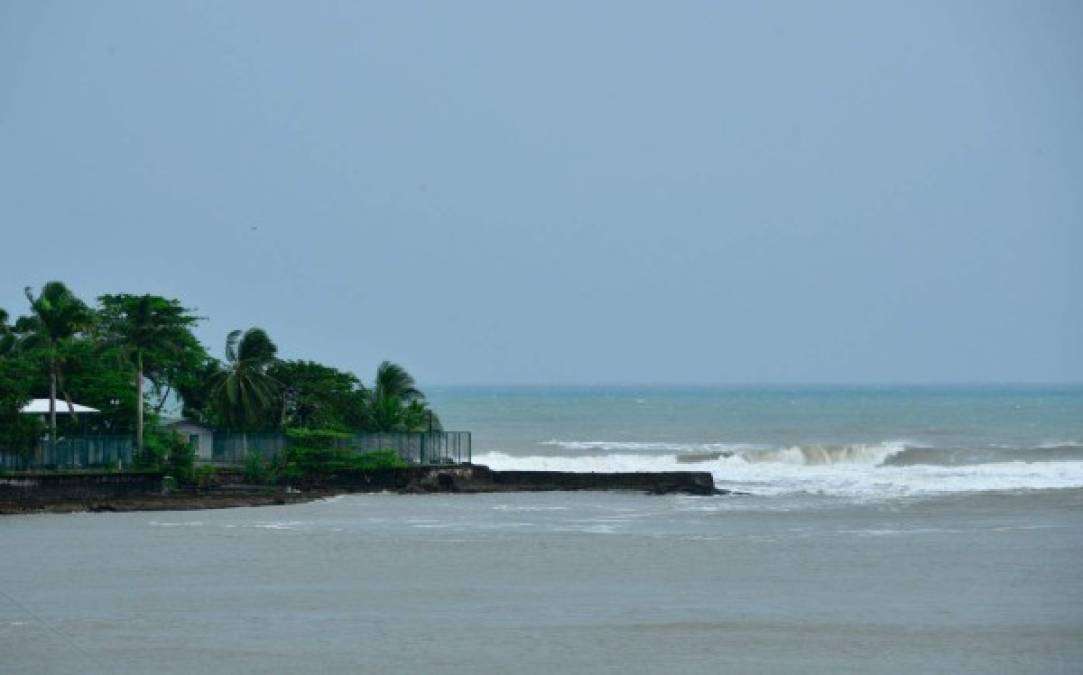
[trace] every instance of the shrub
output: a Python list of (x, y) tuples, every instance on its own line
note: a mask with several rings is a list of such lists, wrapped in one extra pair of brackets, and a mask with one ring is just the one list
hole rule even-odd
[(274, 475), (274, 466), (259, 455), (254, 453), (246, 456), (243, 472), (245, 480), (249, 483), (260, 484), (273, 482)]
[(381, 450), (362, 454), (354, 455), (354, 468), (362, 470), (371, 470), (401, 468), (409, 466), (399, 455), (395, 450)]
[(166, 443), (161, 434), (153, 433), (147, 433), (144, 438), (144, 446), (141, 452), (136, 452), (133, 458), (133, 468), (138, 470), (157, 471), (163, 470), (167, 453), (167, 448)]
[(195, 452), (184, 438), (170, 430), (158, 429), (144, 435), (144, 449), (133, 457), (133, 467), (138, 470), (163, 471), (173, 478), (178, 484), (188, 484), (194, 480), (194, 473)]
[(202, 488), (211, 485), (215, 480), (217, 473), (216, 467), (212, 465), (202, 465), (195, 468), (193, 472), (193, 479), (196, 485)]
[(405, 467), (407, 465), (394, 450), (384, 450), (366, 453), (358, 453), (348, 448), (326, 448), (294, 446), (287, 450), (287, 469), (294, 468), (295, 472), (303, 476), (319, 476), (345, 470), (379, 470)]
[(294, 465), (299, 469), (302, 475), (322, 475), (349, 468), (354, 454), (348, 449), (325, 447), (317, 447), (294, 445), (287, 448), (287, 465)]
[(180, 436), (176, 434), (172, 434), (168, 444), (168, 454), (166, 460), (166, 470), (182, 484), (192, 483), (194, 479), (194, 468), (195, 453), (190, 444)]
[[(374, 470), (398, 468), (408, 466), (394, 450), (382, 450), (374, 452), (360, 453), (350, 446), (352, 434), (326, 429), (295, 429), (287, 429), (288, 445), (283, 462), (268, 469), (274, 478), (289, 481), (304, 477), (321, 476), (344, 470)], [(263, 468), (252, 465), (253, 475), (258, 475)]]

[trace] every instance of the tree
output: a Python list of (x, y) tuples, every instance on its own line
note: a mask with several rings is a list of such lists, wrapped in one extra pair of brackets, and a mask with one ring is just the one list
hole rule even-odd
[(17, 452), (26, 452), (31, 450), (40, 436), (40, 423), (37, 417), (20, 414), (22, 407), (30, 400), (34, 368), (33, 362), (15, 349), (16, 337), (12, 329), (8, 324), (8, 314), (0, 308), (0, 451)]
[[(87, 305), (80, 300), (61, 282), (51, 281), (43, 286), (39, 295), (35, 297), (30, 286), (23, 289), (31, 307), (31, 315), (19, 318), (14, 328), (21, 336), (20, 345), (22, 349), (40, 349), (45, 352), (49, 378), (49, 420), (51, 441), (55, 443), (57, 436), (56, 409), (56, 398), (58, 382), (62, 385), (62, 374), (59, 364), (59, 352), (62, 346), (93, 324), (94, 315)], [(66, 396), (70, 412), (74, 417), (74, 409), (70, 397)]]
[(211, 379), (211, 405), (223, 425), (229, 429), (245, 431), (267, 424), (273, 409), (277, 385), (267, 371), (275, 361), (277, 348), (262, 328), (251, 328), (246, 331), (234, 330), (227, 337), (225, 351), (226, 361)]
[(356, 430), (364, 426), (368, 393), (354, 374), (310, 361), (276, 361), (268, 372), (278, 385), (280, 406), (279, 423), (284, 428), (331, 429), (339, 431)]
[(166, 370), (181, 359), (183, 354), (202, 350), (190, 330), (199, 320), (177, 301), (157, 296), (119, 294), (102, 296), (98, 299), (101, 306), (100, 314), (107, 344), (115, 344), (123, 350), (134, 370), (136, 390), (136, 436), (138, 449), (142, 452), (144, 444), (144, 380), (149, 372), (156, 388), (161, 386)]
[(15, 335), (8, 323), (9, 317), (8, 313), (0, 307), (0, 358), (12, 352), (14, 348), (16, 340)]
[[(126, 434), (134, 438), (136, 401), (132, 373), (126, 352), (116, 345), (105, 345), (92, 334), (83, 339), (71, 340), (62, 345), (57, 354), (58, 370), (63, 373), (64, 390), (77, 397), (79, 402), (95, 408), (100, 412), (89, 416), (77, 426), (80, 433)], [(41, 382), (36, 385), (36, 390), (47, 391), (47, 382)], [(63, 432), (66, 420), (60, 419), (57, 427)]]
[(182, 414), (185, 418), (207, 425), (213, 425), (217, 423), (212, 394), (214, 381), (223, 367), (220, 361), (204, 353), (201, 357), (177, 369), (175, 373), (170, 374), (171, 383), (183, 403)]
[(425, 403), (425, 396), (417, 387), (414, 379), (402, 366), (385, 360), (378, 368), (374, 385), (370, 395), (369, 412), (369, 423), (374, 431), (425, 431), (430, 428), (439, 429), (440, 424), (438, 419)]

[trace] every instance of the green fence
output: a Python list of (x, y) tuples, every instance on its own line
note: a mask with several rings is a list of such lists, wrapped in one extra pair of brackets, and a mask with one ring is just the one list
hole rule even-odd
[[(418, 433), (395, 432), (381, 433), (360, 433), (334, 440), (335, 447), (362, 453), (393, 449), (406, 462), (414, 464), (450, 464), (467, 463), (471, 462), (472, 440), (470, 432), (443, 431)], [(284, 452), (289, 442), (285, 434), (275, 433), (253, 433), (215, 432), (211, 462), (226, 464), (243, 464), (247, 457), (255, 455), (269, 460)]]
[(339, 447), (346, 447), (362, 453), (384, 450), (395, 450), (404, 461), (415, 464), (448, 464), (471, 463), (472, 441), (470, 432), (451, 432), (400, 433), (362, 433), (340, 440)]
[[(91, 436), (60, 439), (54, 444), (44, 440), (35, 451), (23, 454), (0, 451), (0, 470), (12, 471), (74, 469), (131, 469), (135, 450), (133, 437), (126, 436)], [(452, 432), (416, 433), (361, 433), (334, 440), (337, 447), (363, 453), (392, 449), (405, 461), (412, 464), (448, 464), (471, 463), (472, 439), (470, 432)], [(210, 462), (218, 464), (241, 465), (252, 455), (270, 460), (285, 452), (288, 444), (287, 435), (280, 433), (248, 433), (214, 432)]]
[(213, 436), (213, 443), (211, 461), (215, 463), (232, 464), (243, 464), (248, 456), (258, 456), (268, 461), (284, 451), (287, 445), (287, 439), (285, 435), (280, 433), (251, 433), (215, 432)]
[(83, 469), (131, 469), (135, 448), (132, 436), (122, 435), (112, 436), (90, 436), (58, 439), (55, 444), (46, 440), (35, 450), (27, 453), (13, 453), (0, 451), (0, 469), (17, 471), (36, 470)]

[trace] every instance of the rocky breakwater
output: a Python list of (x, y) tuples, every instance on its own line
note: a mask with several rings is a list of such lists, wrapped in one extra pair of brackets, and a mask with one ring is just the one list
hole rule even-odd
[(301, 490), (340, 490), (350, 492), (395, 491), (405, 493), (449, 492), (476, 493), (543, 491), (621, 490), (660, 494), (714, 495), (723, 493), (715, 488), (712, 476), (707, 472), (666, 472), (584, 473), (545, 471), (495, 471), (482, 465), (451, 465), (447, 466), (414, 467), (380, 471), (357, 471), (341, 472), (304, 484)]

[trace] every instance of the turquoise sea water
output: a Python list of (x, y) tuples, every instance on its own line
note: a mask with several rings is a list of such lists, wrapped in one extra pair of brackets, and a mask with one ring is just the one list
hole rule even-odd
[(603, 470), (709, 469), (721, 484), (761, 494), (820, 493), (858, 496), (1083, 486), (1083, 386), (804, 386), (665, 387), (661, 386), (584, 387), (454, 387), (434, 389), (431, 396), (447, 427), (474, 431), (474, 461), (500, 468)]

